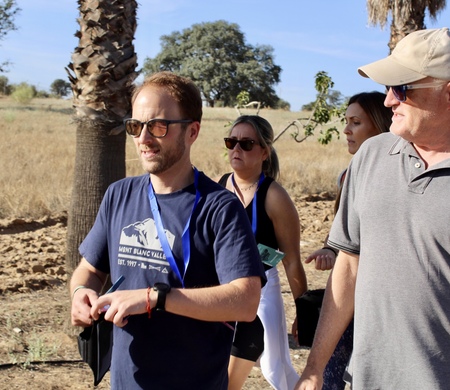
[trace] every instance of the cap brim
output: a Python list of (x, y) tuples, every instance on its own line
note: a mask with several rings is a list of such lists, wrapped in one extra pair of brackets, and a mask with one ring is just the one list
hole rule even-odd
[(380, 84), (391, 86), (400, 85), (420, 80), (427, 77), (408, 68), (398, 63), (390, 56), (383, 59), (361, 67), (358, 70), (359, 74), (364, 77), (369, 78)]

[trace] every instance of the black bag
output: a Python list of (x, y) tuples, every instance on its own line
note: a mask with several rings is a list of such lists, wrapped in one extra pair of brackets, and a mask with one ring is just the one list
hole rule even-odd
[(298, 332), (298, 342), (300, 346), (307, 347), (311, 347), (314, 337), (319, 317), (325, 290), (323, 289), (319, 289), (315, 290), (309, 290), (300, 297), (295, 300), (296, 308)]
[(93, 325), (84, 329), (78, 336), (78, 348), (83, 361), (87, 363), (91, 368), (94, 374), (94, 387), (99, 384), (110, 367), (112, 350), (113, 336), (113, 323), (109, 321), (104, 321), (104, 314), (103, 312), (99, 319), (93, 323)]

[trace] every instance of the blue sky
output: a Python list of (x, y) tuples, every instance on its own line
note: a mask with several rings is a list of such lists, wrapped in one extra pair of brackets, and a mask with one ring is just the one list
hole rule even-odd
[[(211, 22), (222, 20), (237, 24), (245, 35), (246, 43), (252, 45), (269, 45), (273, 47), (275, 63), (282, 67), (281, 82), (274, 87), (278, 96), (291, 104), (291, 111), (299, 110), (302, 105), (315, 99), (314, 76), (319, 71), (326, 71), (335, 83), (334, 88), (346, 96), (363, 91), (384, 89), (373, 82), (358, 75), (356, 68), (384, 57), (388, 54), (389, 25), (384, 29), (367, 25), (366, 0), (319, 0), (315, 1), (291, 0), (225, 0), (218, 2), (211, 0), (141, 0), (137, 11), (138, 25), (134, 43), (138, 58), (138, 64), (140, 68), (146, 57), (153, 57), (161, 50), (159, 37), (191, 27), (194, 23)], [(78, 42), (74, 35), (78, 28), (78, 18), (77, 0), (17, 0), (22, 11), (16, 18), (17, 31), (10, 32), (0, 44), (0, 62), (7, 60), (13, 63), (9, 72), (4, 74), (11, 83), (27, 82), (47, 91), (54, 80), (59, 78), (68, 80), (64, 68), (71, 60), (71, 55)], [(428, 29), (450, 26), (450, 5), (438, 17), (436, 22), (426, 21)]]

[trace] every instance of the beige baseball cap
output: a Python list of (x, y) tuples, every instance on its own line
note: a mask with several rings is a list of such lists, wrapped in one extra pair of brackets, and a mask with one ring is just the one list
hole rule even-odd
[(450, 81), (450, 37), (449, 28), (419, 30), (411, 33), (398, 42), (395, 48), (389, 56), (385, 58), (359, 68), (358, 72), (364, 77), (370, 78), (379, 84), (391, 86), (406, 84), (429, 77)]

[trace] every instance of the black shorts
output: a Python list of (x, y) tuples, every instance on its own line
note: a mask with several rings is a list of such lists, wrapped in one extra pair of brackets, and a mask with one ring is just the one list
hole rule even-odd
[(236, 322), (235, 333), (231, 353), (232, 356), (256, 362), (264, 350), (264, 327), (258, 315), (255, 320), (251, 322)]

